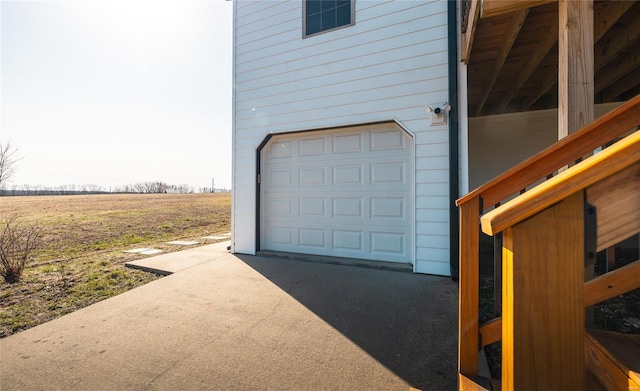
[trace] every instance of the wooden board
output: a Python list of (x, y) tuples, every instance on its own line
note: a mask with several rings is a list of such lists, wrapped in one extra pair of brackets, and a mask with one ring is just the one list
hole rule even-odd
[(474, 198), (460, 207), (460, 254), (459, 277), (459, 307), (458, 372), (467, 376), (478, 376), (478, 337), (479, 293), (479, 198)]
[(583, 285), (584, 281), (584, 253), (583, 242), (584, 230), (583, 193), (579, 192), (534, 216), (504, 231), (503, 256), (502, 370), (502, 390), (580, 390), (585, 389)]
[(587, 201), (596, 207), (598, 240), (597, 241), (597, 250), (600, 251), (614, 245), (627, 238), (640, 232), (640, 160), (633, 165), (587, 188)]
[(497, 318), (481, 325), (480, 329), (480, 333), (482, 337), (482, 346), (486, 346), (499, 341), (502, 336), (502, 318)]
[(638, 346), (639, 350), (640, 348), (640, 335), (636, 334), (626, 334), (626, 337), (631, 341)]
[(594, 70), (593, 48), (594, 40), (593, 3), (588, 1), (559, 0), (559, 15), (558, 50), (559, 54), (558, 75), (558, 136), (559, 140), (578, 130), (594, 120)]
[(459, 391), (490, 391), (489, 379), (477, 378), (470, 378), (462, 374), (459, 374)]
[(481, 17), (484, 18), (505, 14), (546, 4), (552, 3), (558, 0), (484, 0), (482, 6), (482, 13)]
[(598, 379), (591, 371), (587, 370), (585, 383), (586, 381), (586, 391), (607, 391), (607, 389), (602, 385)]
[(637, 261), (605, 274), (585, 283), (584, 302), (585, 306), (591, 306), (619, 295), (640, 287), (640, 260)]
[(462, 35), (461, 42), (461, 59), (465, 64), (468, 63), (470, 56), (472, 47), (478, 19), (479, 19), (479, 15), (480, 7), (478, 1), (473, 1), (470, 6), (470, 10), (466, 30)]
[(640, 348), (634, 344), (623, 334), (598, 330), (589, 330), (586, 335), (585, 340), (585, 356), (588, 368), (607, 389), (617, 390), (640, 389)]

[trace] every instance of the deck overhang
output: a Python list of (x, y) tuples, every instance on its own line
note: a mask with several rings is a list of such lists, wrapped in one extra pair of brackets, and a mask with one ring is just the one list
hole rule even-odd
[[(572, 87), (558, 94), (559, 77), (572, 77), (571, 83), (592, 84), (594, 104), (626, 101), (640, 93), (640, 7), (639, 1), (499, 0), (467, 1), (462, 22), (461, 59), (467, 64), (469, 117), (555, 108), (563, 101), (563, 94), (569, 93)], [(583, 60), (590, 56), (587, 64)], [(584, 97), (584, 91), (577, 95)], [(575, 71), (582, 76), (574, 76)], [(565, 82), (559, 84), (568, 86)]]

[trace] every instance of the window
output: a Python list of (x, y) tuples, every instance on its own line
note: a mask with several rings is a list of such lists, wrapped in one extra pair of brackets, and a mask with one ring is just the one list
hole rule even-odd
[(353, 4), (355, 0), (304, 0), (304, 36), (308, 36), (346, 26), (354, 24), (354, 13)]

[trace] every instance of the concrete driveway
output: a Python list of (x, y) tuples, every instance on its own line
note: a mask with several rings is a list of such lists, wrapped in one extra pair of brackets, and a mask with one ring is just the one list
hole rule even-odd
[(344, 390), (407, 390), (412, 387), (428, 390), (454, 390), (456, 386), (457, 320), (457, 286), (451, 279), (400, 272), (275, 258), (231, 255), (218, 244), (161, 256), (160, 260), (191, 265), (180, 271), (141, 287), (0, 341), (0, 390)]

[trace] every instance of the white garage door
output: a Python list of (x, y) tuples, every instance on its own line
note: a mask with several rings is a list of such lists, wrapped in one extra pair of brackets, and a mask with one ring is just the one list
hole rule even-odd
[(263, 149), (261, 157), (261, 210), (260, 249), (279, 251), (408, 263), (413, 263), (413, 193), (412, 181), (413, 165), (412, 138), (394, 124), (388, 124), (337, 130), (312, 132), (274, 136)]

